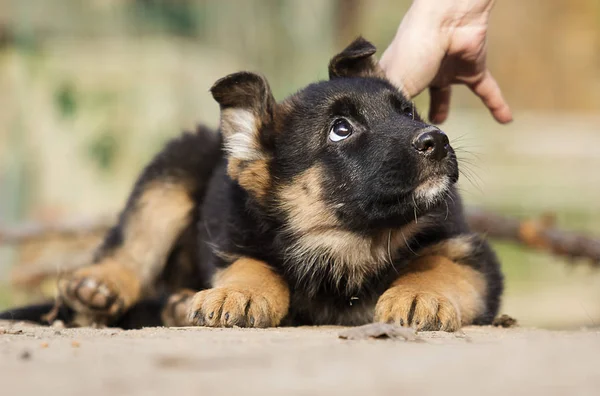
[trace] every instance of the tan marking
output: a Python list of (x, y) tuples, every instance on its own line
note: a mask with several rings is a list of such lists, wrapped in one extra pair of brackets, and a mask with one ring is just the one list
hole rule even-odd
[(147, 187), (136, 203), (132, 212), (127, 214), (126, 224), (123, 233), (123, 244), (113, 255), (114, 259), (122, 265), (135, 273), (139, 278), (143, 287), (148, 287), (155, 281), (164, 267), (168, 255), (177, 239), (188, 225), (194, 207), (194, 203), (190, 196), (189, 188), (182, 184), (158, 182)]
[(418, 254), (421, 256), (437, 255), (446, 257), (453, 261), (460, 262), (468, 258), (473, 250), (473, 244), (476, 239), (475, 235), (465, 235), (446, 240), (428, 247), (419, 251)]
[(225, 270), (225, 269), (220, 268), (215, 270), (211, 280), (211, 284), (214, 288), (218, 283), (219, 285), (221, 277), (222, 276)]
[(314, 166), (295, 178), (289, 185), (283, 186), (279, 192), (279, 199), (281, 207), (289, 215), (289, 225), (294, 232), (302, 233), (311, 231), (317, 228), (334, 228), (340, 226), (332, 210), (326, 206), (322, 199), (321, 187), (322, 183), (321, 170), (319, 166)]
[(250, 163), (241, 169), (237, 178), (237, 180), (240, 186), (260, 200), (264, 199), (270, 184), (270, 175), (268, 167), (268, 162), (265, 160), (258, 160)]
[[(486, 284), (484, 275), (470, 267), (459, 264), (444, 256), (426, 256), (418, 259), (411, 263), (408, 272), (400, 276), (380, 298), (377, 304), (375, 312), (375, 320), (384, 322), (393, 321), (406, 325), (410, 325), (419, 329), (440, 329), (448, 331), (457, 330), (460, 326), (470, 324), (485, 310)], [(415, 305), (413, 317), (408, 317), (413, 304)]]
[(248, 109), (231, 108), (221, 111), (221, 130), (225, 138), (225, 147), (228, 153), (228, 161), (227, 172), (231, 179), (237, 180), (241, 187), (247, 191), (258, 200), (262, 200), (266, 194), (271, 181), (268, 167), (269, 155), (262, 147), (260, 141), (260, 133), (262, 126), (261, 118)]
[(214, 278), (214, 288), (199, 292), (195, 295), (190, 305), (189, 320), (195, 324), (216, 327), (229, 327), (235, 325), (245, 327), (268, 327), (277, 326), (287, 314), (289, 307), (290, 294), (288, 286), (281, 276), (277, 274), (264, 262), (248, 258), (241, 258), (225, 269), (218, 272)]
[(237, 180), (238, 177), (242, 169), (244, 162), (241, 160), (234, 158), (229, 157), (228, 160), (227, 169), (227, 173), (232, 180)]
[(285, 252), (290, 260), (306, 263), (298, 269), (300, 278), (307, 277), (314, 272), (315, 267), (331, 267), (335, 284), (340, 284), (342, 278), (346, 277), (348, 289), (358, 288), (366, 277), (391, 264), (399, 248), (405, 246), (407, 242), (426, 223), (425, 219), (418, 223), (412, 222), (402, 228), (383, 230), (372, 236), (366, 237), (342, 229), (334, 213), (334, 209), (329, 207), (323, 202), (321, 192), (321, 171), (319, 167), (313, 167), (300, 176), (289, 185), (281, 188), (279, 198), (281, 207), (288, 215), (288, 230), (299, 236), (298, 241)]
[(244, 161), (234, 158), (229, 158), (227, 170), (228, 174), (232, 180), (237, 180), (240, 186), (260, 201), (263, 200), (267, 193), (271, 180), (267, 160)]

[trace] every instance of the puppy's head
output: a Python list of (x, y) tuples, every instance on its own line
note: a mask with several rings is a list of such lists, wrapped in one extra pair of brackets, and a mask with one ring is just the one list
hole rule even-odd
[(267, 82), (263, 77), (250, 73), (236, 73), (218, 81), (210, 91), (221, 106), (221, 128), (229, 158), (228, 174), (269, 210), (283, 212), (291, 226), (299, 231), (323, 228), (333, 228), (360, 231), (401, 227), (415, 219), (415, 213), (422, 215), (435, 208), (445, 200), (451, 185), (457, 181), (458, 171), (456, 158), (445, 134), (437, 128), (422, 121), (411, 103), (387, 80), (374, 57), (375, 47), (361, 37), (331, 60), (329, 67), (330, 80), (312, 84), (277, 105)]

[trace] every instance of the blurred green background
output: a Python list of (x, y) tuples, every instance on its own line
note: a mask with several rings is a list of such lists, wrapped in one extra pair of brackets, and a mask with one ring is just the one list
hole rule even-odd
[[(328, 59), (360, 33), (384, 51), (411, 1), (393, 0), (0, 0), (0, 225), (9, 226), (26, 220), (47, 221), (116, 212), (122, 206), (137, 173), (166, 140), (200, 122), (216, 127), (219, 113), (207, 90), (215, 80), (228, 73), (244, 69), (266, 74), (279, 100), (311, 81), (325, 78)], [(599, 236), (600, 219), (600, 3), (596, 0), (501, 0), (495, 5), (489, 35), (489, 65), (514, 112), (515, 121), (509, 126), (497, 126), (476, 98), (464, 88), (455, 88), (451, 117), (443, 127), (457, 146), (469, 178), (459, 181), (467, 202), (513, 216), (529, 217), (550, 211), (556, 213), (559, 225)], [(600, 273), (583, 264), (577, 266), (507, 244), (496, 244), (507, 275), (507, 290), (503, 311), (517, 317), (522, 324), (558, 328), (597, 326), (600, 322)], [(11, 268), (22, 259), (20, 251), (0, 245), (0, 280), (7, 284)], [(14, 290), (0, 286), (0, 307), (16, 302)], [(425, 93), (415, 100), (422, 114), (427, 114), (427, 98)]]

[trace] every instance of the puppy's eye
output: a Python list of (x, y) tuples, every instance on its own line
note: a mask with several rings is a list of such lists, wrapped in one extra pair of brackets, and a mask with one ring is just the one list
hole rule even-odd
[(353, 130), (352, 126), (347, 120), (343, 119), (336, 120), (331, 129), (329, 135), (329, 139), (334, 142), (338, 142), (347, 138), (352, 134)]
[(403, 114), (407, 117), (414, 119), (414, 106), (410, 106), (412, 107), (407, 107), (403, 109)]

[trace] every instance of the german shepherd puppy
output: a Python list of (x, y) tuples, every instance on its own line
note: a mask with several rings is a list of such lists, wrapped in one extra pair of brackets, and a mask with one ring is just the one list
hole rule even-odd
[(487, 243), (469, 230), (464, 218), (461, 200), (454, 186), (459, 176), (457, 158), (446, 135), (436, 127), (426, 124), (414, 111), (414, 106), (385, 77), (374, 56), (376, 48), (361, 37), (329, 62), (329, 80), (314, 83), (277, 104), (265, 79), (255, 73), (237, 72), (216, 82), (210, 92), (220, 105), (221, 119), (219, 134), (202, 127), (171, 141), (143, 171), (116, 226), (109, 231), (92, 264), (59, 280), (60, 301), (74, 313), (75, 323), (112, 325), (161, 290), (171, 294), (160, 309), (163, 325), (266, 327), (285, 325), (362, 325), (373, 321), (394, 323), (419, 329), (453, 331), (467, 324), (489, 324), (497, 313), (504, 282), (497, 259)]

